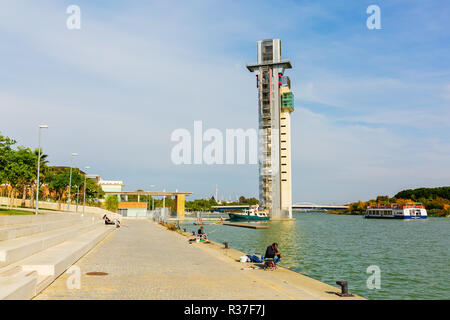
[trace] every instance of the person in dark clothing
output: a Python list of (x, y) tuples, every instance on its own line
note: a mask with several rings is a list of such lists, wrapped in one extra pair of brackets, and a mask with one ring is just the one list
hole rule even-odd
[(198, 236), (201, 238), (207, 239), (207, 235), (204, 230), (204, 228), (202, 225), (198, 230)]
[(278, 251), (278, 245), (277, 243), (273, 243), (273, 244), (267, 247), (266, 252), (264, 258), (267, 259), (273, 259), (274, 263), (277, 264), (281, 259), (281, 255)]
[(112, 221), (108, 218), (106, 214), (103, 216), (103, 220), (104, 219), (106, 225), (111, 225), (116, 224), (116, 223)]

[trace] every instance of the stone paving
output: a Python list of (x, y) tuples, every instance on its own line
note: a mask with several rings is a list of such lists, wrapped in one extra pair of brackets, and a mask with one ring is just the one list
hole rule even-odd
[[(287, 270), (267, 271), (256, 269), (244, 269), (245, 265), (233, 260), (226, 251), (210, 244), (202, 243), (189, 244), (186, 237), (147, 220), (124, 220), (122, 226), (111, 234), (74, 265), (81, 268), (81, 289), (69, 289), (66, 283), (70, 274), (64, 273), (34, 299), (190, 299), (341, 299), (334, 294), (338, 289)], [(85, 275), (89, 272), (106, 272), (104, 276), (95, 276)]]

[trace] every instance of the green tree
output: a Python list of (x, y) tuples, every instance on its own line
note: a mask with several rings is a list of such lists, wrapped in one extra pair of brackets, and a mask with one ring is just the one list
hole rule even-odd
[(376, 201), (379, 203), (389, 203), (389, 196), (377, 196)]
[(16, 141), (8, 137), (4, 136), (0, 134), (0, 184), (4, 183), (6, 181), (7, 171), (7, 166), (9, 154), (12, 150), (12, 146), (17, 143), (16, 142)]
[(394, 198), (401, 199), (411, 199), (415, 201), (421, 198), (432, 199), (439, 197), (445, 199), (450, 200), (450, 186), (443, 186), (445, 187), (429, 188), (421, 188), (404, 190), (396, 194)]
[(68, 184), (68, 180), (66, 172), (59, 170), (55, 170), (51, 168), (48, 173), (45, 177), (45, 182), (51, 194), (58, 203), (58, 210), (62, 209), (61, 208), (61, 201), (64, 193), (67, 189)]
[(2, 175), (4, 180), (9, 184), (10, 188), (9, 195), (10, 201), (9, 203), (11, 208), (14, 204), (14, 200), (19, 187), (25, 188), (34, 181), (36, 172), (34, 170), (35, 157), (30, 148), (18, 147), (18, 150), (9, 150), (6, 154), (6, 164)]
[(36, 183), (37, 175), (37, 157), (31, 149), (27, 148), (19, 148), (18, 150), (19, 156), (22, 162), (23, 166), (22, 171), (23, 169), (22, 178), (20, 183), (20, 187), (22, 191), (22, 201), (21, 205), (25, 207), (25, 202), (28, 190), (32, 190), (32, 186)]
[(211, 200), (212, 199), (207, 200), (203, 199), (197, 199), (195, 200), (186, 202), (186, 209), (190, 210), (191, 211), (205, 211), (210, 210), (213, 203)]
[[(61, 210), (61, 202), (63, 198), (67, 199), (70, 179), (70, 169), (66, 168), (50, 167), (45, 177), (45, 181), (51, 193), (55, 194), (55, 199), (58, 203), (58, 209)], [(77, 168), (73, 168), (72, 171), (71, 197), (73, 198), (77, 190), (77, 186), (81, 186), (84, 181), (82, 176)]]
[(119, 202), (118, 199), (118, 197), (114, 195), (109, 195), (108, 197), (107, 195), (105, 202), (105, 206), (106, 210), (112, 211), (115, 212), (117, 211)]
[[(101, 199), (104, 197), (104, 193), (105, 194), (100, 185), (98, 185), (96, 181), (92, 179), (86, 179), (86, 203), (90, 204), (94, 203), (96, 199)], [(80, 189), (81, 190), (85, 189), (84, 188), (84, 184)]]
[(245, 198), (244, 196), (240, 196), (239, 199), (239, 204), (244, 205), (255, 205), (259, 204), (259, 200), (253, 197), (251, 198)]
[(215, 206), (217, 206), (218, 205), (215, 199), (213, 198), (215, 197), (211, 197), (209, 201), (209, 205), (210, 207)]

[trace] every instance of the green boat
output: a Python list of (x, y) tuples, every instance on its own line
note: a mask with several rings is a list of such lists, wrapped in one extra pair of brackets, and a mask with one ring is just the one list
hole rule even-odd
[(265, 210), (259, 210), (252, 208), (248, 209), (250, 210), (244, 210), (243, 212), (237, 213), (228, 213), (230, 220), (234, 220), (234, 221), (238, 220), (255, 221), (266, 221), (270, 220), (270, 217)]

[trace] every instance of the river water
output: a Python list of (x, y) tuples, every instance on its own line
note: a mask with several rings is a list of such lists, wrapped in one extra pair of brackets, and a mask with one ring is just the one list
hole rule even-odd
[[(365, 219), (361, 216), (337, 215), (314, 212), (303, 213), (294, 213), (295, 221), (278, 221), (268, 222), (269, 229), (252, 229), (218, 225), (206, 225), (205, 228), (211, 240), (221, 243), (227, 241), (231, 247), (250, 254), (257, 253), (264, 254), (266, 246), (276, 241), (283, 256), (280, 265), (334, 286), (337, 280), (347, 280), (351, 292), (370, 299), (450, 299), (450, 218), (430, 218), (422, 220)], [(374, 273), (367, 273), (368, 266), (377, 266), (380, 271), (380, 289), (368, 289), (367, 279)], [(198, 226), (188, 223), (183, 226), (189, 231), (197, 230)]]

